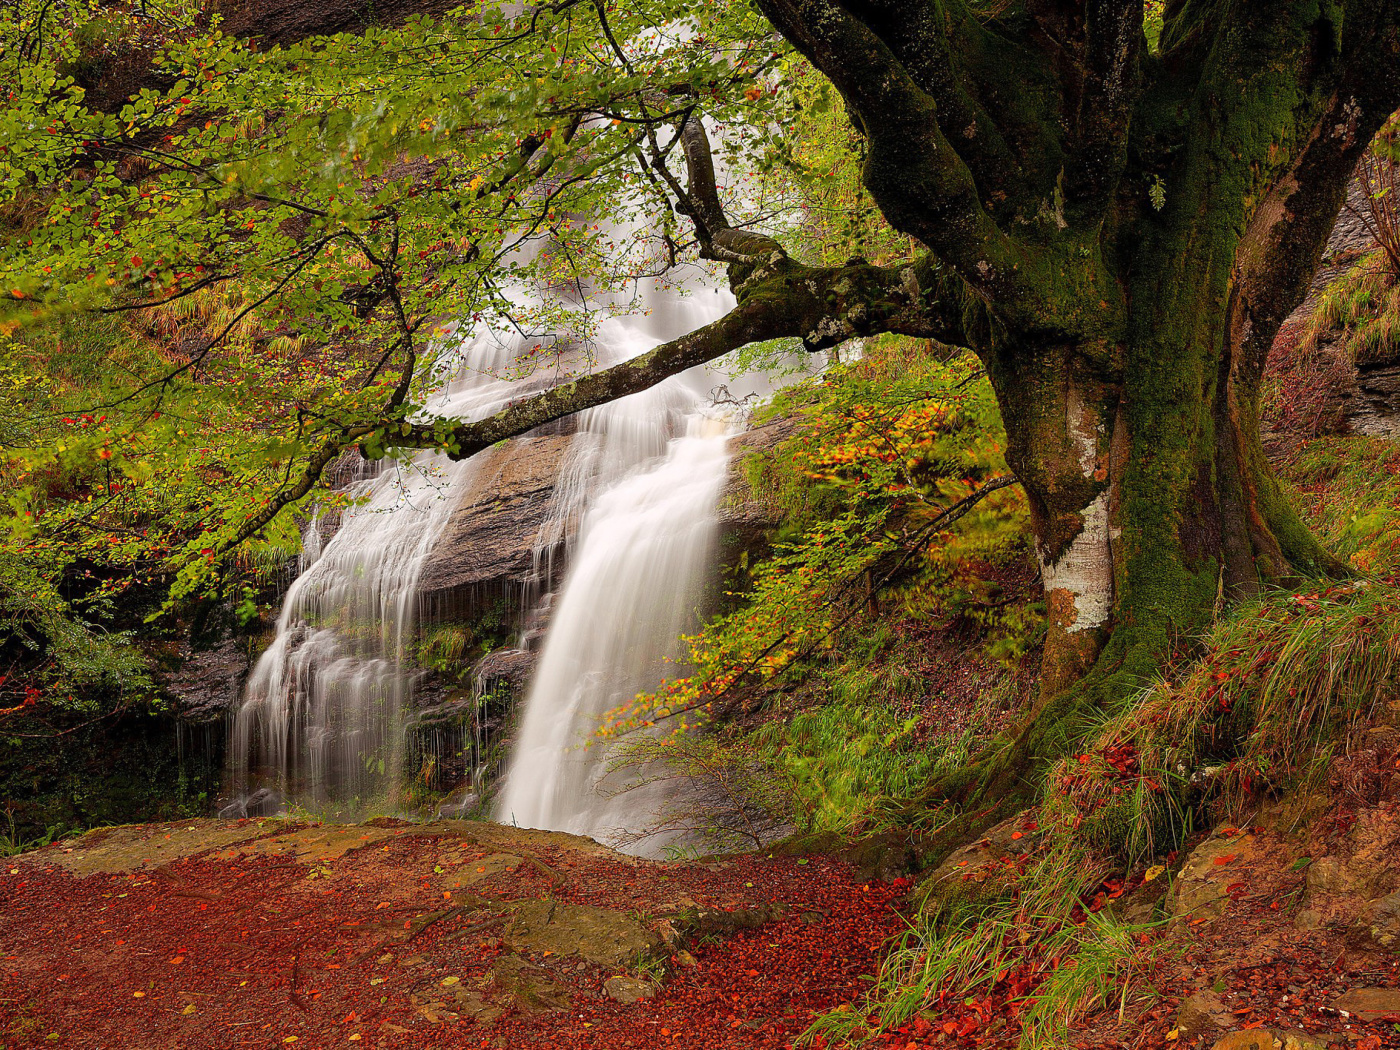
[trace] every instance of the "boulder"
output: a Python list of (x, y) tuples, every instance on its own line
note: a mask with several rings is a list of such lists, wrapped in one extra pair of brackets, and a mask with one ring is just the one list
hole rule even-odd
[(218, 811), (218, 816), (222, 819), (248, 819), (275, 815), (282, 807), (282, 800), (271, 788), (262, 787), (245, 796), (233, 800)]
[(1339, 997), (1331, 1004), (1335, 1009), (1365, 1022), (1390, 1021), (1400, 1021), (1400, 989), (1386, 988), (1360, 987), (1352, 989)]
[(1353, 936), (1365, 946), (1391, 951), (1400, 948), (1400, 892), (1387, 895), (1371, 902), (1355, 921), (1352, 928)]
[(1253, 858), (1256, 851), (1253, 833), (1239, 832), (1234, 834), (1213, 834), (1197, 846), (1187, 859), (1167, 895), (1166, 902), (1168, 911), (1178, 919), (1214, 919), (1224, 914), (1229, 903), (1228, 886), (1239, 880), (1239, 873)]
[(1373, 918), (1379, 936), (1386, 936), (1385, 927), (1396, 920), (1388, 912), (1396, 903), (1382, 904), (1385, 898), (1400, 891), (1400, 811), (1387, 802), (1377, 806), (1359, 809), (1346, 839), (1328, 855), (1317, 857), (1308, 868), (1304, 906), (1299, 915), (1299, 925), (1306, 928), (1328, 925), (1347, 926), (1367, 939)]
[(1190, 1039), (1226, 1029), (1234, 1023), (1234, 1015), (1217, 993), (1208, 988), (1197, 992), (1182, 1002), (1178, 1010), (1176, 1026), (1182, 1037)]
[(649, 980), (619, 975), (610, 977), (604, 981), (604, 992), (610, 998), (629, 1005), (656, 996), (656, 986)]
[(1027, 810), (989, 829), (982, 838), (953, 851), (936, 869), (921, 878), (920, 884), (924, 892), (924, 910), (936, 911), (961, 903), (989, 902), (1005, 896), (1018, 876), (1021, 858), (1032, 851), (1045, 835), (1035, 827), (1034, 811)]

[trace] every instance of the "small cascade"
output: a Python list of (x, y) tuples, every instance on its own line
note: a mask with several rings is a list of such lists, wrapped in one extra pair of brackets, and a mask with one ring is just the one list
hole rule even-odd
[(678, 653), (680, 635), (697, 626), (716, 533), (716, 507), (728, 472), (727, 427), (696, 412), (681, 435), (652, 464), (622, 478), (596, 498), (586, 512), (565, 582), (552, 615), (539, 666), (529, 692), (511, 766), (496, 811), (497, 820), (522, 826), (565, 830), (617, 843), (643, 829), (659, 808), (653, 791), (612, 791), (605, 783), (609, 748), (585, 746), (607, 712), (660, 682)]
[[(228, 787), (235, 801), (224, 811), (232, 816), (294, 804), (316, 811), (349, 816), (371, 808), (383, 808), (395, 793), (401, 772), (403, 715), (413, 680), (406, 661), (417, 624), (416, 581), (436, 538), (477, 475), (478, 460), (455, 462), (435, 452), (421, 452), (406, 461), (386, 460), (369, 476), (348, 485), (347, 494), (354, 502), (343, 512), (337, 532), (322, 545), (319, 514), (306, 529), (301, 573), (287, 591), (273, 641), (253, 669), (230, 731)], [(477, 332), (454, 357), (456, 374), (435, 398), (434, 410), (464, 418), (486, 416), (522, 391), (544, 385), (548, 377), (513, 378), (510, 373), (521, 347)]]

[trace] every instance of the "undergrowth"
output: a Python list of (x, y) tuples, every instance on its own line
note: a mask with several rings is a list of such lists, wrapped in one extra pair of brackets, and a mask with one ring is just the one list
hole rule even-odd
[(1280, 472), (1313, 529), (1335, 554), (1349, 561), (1358, 572), (1370, 576), (1388, 576), (1400, 572), (1400, 445), (1390, 439), (1365, 437), (1324, 437), (1309, 442)]
[(1099, 886), (1112, 866), (1058, 834), (1036, 860), (1010, 878), (1004, 896), (989, 903), (980, 899), (925, 904), (916, 914), (902, 938), (884, 962), (863, 1002), (819, 1016), (804, 1034), (802, 1044), (819, 1047), (865, 1043), (880, 1033), (899, 1032), (923, 1037), (936, 1029), (949, 1036), (996, 1035), (1014, 1037), (1022, 1050), (1063, 1047), (1071, 1027), (1088, 1014), (1114, 1008), (1121, 1020), (1153, 998), (1139, 979), (1153, 967), (1165, 947), (1152, 925), (1123, 922), (1102, 900), (1087, 905), (1087, 889)]
[(931, 779), (962, 764), (970, 754), (976, 737), (973, 727), (951, 734), (930, 734), (920, 715), (902, 717), (876, 704), (866, 705), (838, 701), (794, 713), (789, 719), (765, 722), (748, 737), (748, 743), (784, 782), (799, 829), (808, 832), (870, 832), (901, 819), (901, 805)]
[(1305, 354), (1315, 350), (1324, 338), (1335, 338), (1349, 361), (1357, 365), (1365, 365), (1391, 358), (1400, 344), (1400, 284), (1385, 252), (1377, 250), (1364, 258), (1324, 291), (1304, 330), (1299, 350)]
[(1069, 810), (1076, 830), (1089, 847), (1114, 850), (1134, 860), (1173, 848), (1180, 841), (1188, 808), (1209, 801), (1227, 810), (1267, 789), (1278, 792), (1297, 784), (1391, 700), (1400, 661), (1400, 592), (1386, 584), (1361, 582), (1305, 593), (1276, 593), (1241, 608), (1207, 635), (1204, 655), (1107, 717), (1083, 755), (1063, 761), (1053, 775), (1050, 807)]

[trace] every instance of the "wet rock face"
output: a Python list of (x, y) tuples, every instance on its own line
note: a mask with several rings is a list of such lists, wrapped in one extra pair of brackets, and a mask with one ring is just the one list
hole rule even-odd
[(1354, 385), (1350, 390), (1345, 409), (1348, 426), (1355, 433), (1372, 437), (1400, 438), (1400, 361), (1358, 364)]
[[(485, 453), (472, 492), (453, 513), (419, 578), (419, 597), (428, 618), (469, 620), (504, 595), (518, 601), (537, 570), (549, 577), (533, 582), (544, 591), (556, 584), (563, 568), (562, 559), (545, 552), (538, 567), (536, 553), (573, 435), (560, 433), (529, 436)], [(781, 512), (755, 498), (743, 472), (744, 458), (750, 454), (769, 452), (799, 429), (797, 420), (780, 418), (749, 429), (731, 440), (733, 460), (719, 508), (721, 562), (732, 565), (744, 553), (757, 553), (766, 544), (769, 533), (781, 520)]]
[(731, 440), (730, 447), (732, 458), (730, 473), (719, 503), (721, 557), (723, 564), (732, 565), (744, 554), (757, 555), (766, 547), (771, 532), (782, 520), (781, 510), (756, 497), (746, 477), (745, 462), (749, 456), (772, 454), (782, 442), (796, 435), (801, 427), (797, 417), (779, 417), (749, 429)]
[(191, 653), (176, 669), (162, 676), (161, 684), (165, 692), (175, 700), (182, 719), (194, 723), (218, 722), (238, 701), (254, 661), (247, 638), (232, 637), (212, 648)]
[(484, 692), (504, 691), (513, 697), (522, 697), (539, 657), (538, 651), (514, 648), (491, 651), (480, 659), (473, 668), (474, 677), (480, 681)]
[(500, 596), (518, 592), (535, 571), (535, 547), (572, 437), (557, 434), (523, 438), (483, 454), (472, 491), (454, 511), (420, 575), (419, 594), (423, 609), (433, 618), (471, 619)]

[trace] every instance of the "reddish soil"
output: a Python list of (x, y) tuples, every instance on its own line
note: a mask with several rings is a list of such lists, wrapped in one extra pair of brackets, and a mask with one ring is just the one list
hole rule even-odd
[[(83, 1048), (404, 1047), (754, 1048), (787, 1046), (815, 1013), (855, 998), (902, 922), (898, 913), (907, 885), (862, 881), (846, 864), (826, 858), (743, 858), (716, 864), (651, 863), (535, 838), (527, 842), (526, 862), (499, 872), (479, 864), (512, 844), (471, 842), (413, 826), (381, 827), (368, 842), (320, 859), (297, 847), (259, 849), (221, 841), (162, 863), (158, 847), (174, 833), (193, 828), (281, 842), (286, 824), (261, 833), (257, 824), (209, 821), (142, 828), (150, 857), (127, 856), (128, 870), (70, 871), (85, 841), (62, 843), (3, 863), (0, 874), (0, 1050), (30, 1046)], [(499, 924), (482, 926), (481, 914), (522, 898), (610, 908), (657, 926), (655, 916), (688, 904), (725, 911), (784, 904), (782, 915), (755, 928), (699, 941), (660, 953), (669, 972), (654, 998), (626, 1006), (603, 995), (603, 981), (617, 972), (559, 952), (520, 953), (532, 971), (570, 990), (568, 1008), (535, 1011), (514, 1002), (491, 1024), (464, 1018), (433, 1023), (421, 1005), (450, 986), (489, 987), (488, 967), (505, 952)], [(422, 924), (468, 892), (443, 888), (460, 872), (470, 872), (473, 907)]]

